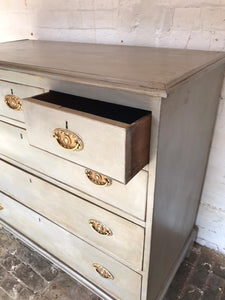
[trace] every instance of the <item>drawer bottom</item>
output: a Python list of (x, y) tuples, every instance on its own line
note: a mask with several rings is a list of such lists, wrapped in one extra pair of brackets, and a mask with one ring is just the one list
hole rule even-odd
[(20, 204), (16, 201), (2, 193), (0, 193), (0, 204), (3, 208), (0, 212), (0, 219), (2, 220), (17, 230), (40, 246), (58, 259), (105, 291), (117, 299), (132, 300), (140, 299), (141, 281), (141, 275), (131, 270), (97, 249), (76, 237), (60, 227), (29, 209)]

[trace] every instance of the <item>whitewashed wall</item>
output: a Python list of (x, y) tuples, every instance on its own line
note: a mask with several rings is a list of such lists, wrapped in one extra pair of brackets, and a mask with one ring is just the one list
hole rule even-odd
[(22, 0), (0, 0), (0, 42), (29, 38), (29, 33), (28, 31), (29, 27), (28, 10), (26, 1)]
[[(8, 39), (15, 37), (53, 40), (119, 44), (141, 45), (197, 49), (225, 51), (225, 0), (62, 0), (0, 0), (1, 15), (0, 40), (3, 36)], [(225, 87), (221, 98), (219, 111), (204, 189), (197, 221), (199, 229), (198, 241), (201, 243), (225, 253), (225, 103)]]

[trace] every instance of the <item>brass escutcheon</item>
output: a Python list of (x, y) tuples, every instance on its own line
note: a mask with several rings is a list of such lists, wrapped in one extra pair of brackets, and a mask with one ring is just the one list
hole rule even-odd
[(89, 222), (89, 224), (93, 230), (95, 230), (98, 234), (106, 236), (112, 236), (113, 234), (111, 229), (106, 227), (105, 225), (93, 219), (90, 219)]
[(86, 169), (85, 171), (86, 175), (91, 182), (99, 186), (106, 187), (106, 186), (110, 186), (112, 183), (111, 179), (102, 174), (96, 172), (89, 169)]
[(0, 210), (3, 210), (4, 208), (0, 203)]
[(56, 128), (53, 132), (53, 136), (57, 142), (59, 146), (60, 146), (64, 149), (69, 150), (81, 151), (84, 147), (83, 143), (80, 137), (73, 132), (71, 131), (59, 128)]
[(93, 267), (99, 275), (106, 279), (114, 280), (112, 279), (114, 279), (114, 276), (107, 270), (102, 266), (96, 263), (95, 264), (94, 262)]
[(22, 103), (20, 98), (14, 95), (6, 95), (5, 98), (5, 102), (9, 108), (13, 109), (14, 110), (21, 111), (22, 109)]

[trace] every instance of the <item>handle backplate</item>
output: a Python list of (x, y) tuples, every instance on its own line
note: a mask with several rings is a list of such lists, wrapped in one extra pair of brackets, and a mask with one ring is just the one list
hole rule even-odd
[(108, 279), (113, 280), (114, 278), (114, 277), (109, 271), (99, 264), (95, 263), (94, 262), (93, 267), (100, 276), (106, 279)]
[(5, 102), (8, 107), (13, 110), (21, 111), (22, 109), (22, 103), (20, 98), (14, 95), (10, 95), (10, 94), (5, 96)]
[(109, 186), (113, 183), (112, 182), (111, 179), (102, 174), (96, 172), (89, 169), (86, 169), (85, 172), (87, 177), (90, 181), (96, 185), (104, 187)]
[(83, 149), (84, 147), (83, 141), (81, 139), (78, 135), (71, 131), (65, 129), (57, 128), (53, 131), (53, 136), (57, 142), (59, 146), (66, 150), (72, 150), (79, 151)]
[(99, 234), (105, 236), (112, 236), (113, 234), (111, 229), (107, 227), (103, 224), (93, 219), (90, 219), (89, 222), (89, 224), (93, 230), (94, 230)]

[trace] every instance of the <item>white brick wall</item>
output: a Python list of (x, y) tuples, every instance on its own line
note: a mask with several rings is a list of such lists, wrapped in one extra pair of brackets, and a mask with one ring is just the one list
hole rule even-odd
[(29, 26), (27, 5), (25, 4), (24, 0), (0, 0), (0, 42), (28, 38), (29, 35), (28, 30)]
[[(182, 48), (225, 51), (225, 0), (63, 0), (0, 0), (0, 41), (27, 37), (39, 39), (73, 41), (99, 43), (126, 44)], [(225, 83), (221, 100), (211, 153), (197, 223), (200, 229), (198, 237), (199, 242), (225, 253), (225, 143)]]

